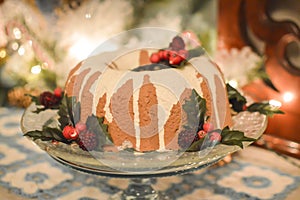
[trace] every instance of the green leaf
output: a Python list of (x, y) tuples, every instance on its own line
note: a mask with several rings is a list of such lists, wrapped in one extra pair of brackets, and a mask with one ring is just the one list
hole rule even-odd
[(33, 111), (33, 113), (38, 114), (41, 112), (46, 110), (46, 108), (44, 107), (37, 107), (35, 111)]
[(243, 110), (244, 105), (246, 105), (247, 101), (245, 97), (241, 95), (238, 91), (229, 84), (227, 82), (226, 87), (229, 101), (232, 106), (232, 109), (237, 112), (239, 112)]
[(64, 98), (63, 98), (61, 103), (60, 106), (58, 113), (59, 117), (58, 122), (59, 120), (61, 130), (63, 130), (63, 128), (71, 123), (68, 110), (67, 105), (67, 98), (65, 95)]
[(34, 139), (32, 140), (40, 139), (44, 141), (48, 141), (53, 139), (52, 135), (47, 133), (42, 132), (44, 131), (34, 130), (36, 131), (31, 131), (24, 134), (24, 136), (28, 136), (32, 138)]
[(278, 107), (274, 106), (273, 106), (267, 102), (261, 102), (259, 103), (254, 103), (250, 105), (247, 109), (248, 111), (253, 112), (258, 112), (265, 115), (269, 116), (273, 116), (275, 114), (284, 114), (284, 112), (280, 110), (279, 109)]
[(43, 130), (43, 134), (49, 136), (49, 137), (58, 141), (66, 143), (68, 142), (64, 137), (62, 134), (62, 131), (61, 130), (56, 128), (44, 127)]
[(76, 97), (72, 96), (70, 97), (66, 96), (65, 101), (66, 99), (66, 106), (68, 113), (69, 118), (73, 125), (74, 126), (76, 125), (73, 114), (73, 106), (76, 104), (77, 100), (76, 102)]
[(101, 118), (96, 117), (95, 115), (92, 115), (88, 117), (86, 123), (88, 130), (89, 130), (94, 133), (98, 135), (99, 143), (99, 145), (100, 147), (104, 145), (105, 144), (111, 144), (112, 139), (111, 138), (110, 134), (108, 132), (108, 126), (103, 123), (104, 119), (103, 117)]
[(199, 48), (195, 48), (188, 51), (188, 56), (187, 60), (191, 59), (191, 58), (200, 56), (205, 54), (205, 50), (201, 47), (197, 47)]
[(183, 105), (183, 109), (187, 115), (187, 122), (188, 122), (186, 126), (193, 130), (197, 131), (199, 126), (202, 126), (203, 122), (204, 123), (206, 111), (206, 100), (199, 95), (194, 88), (192, 91), (192, 93), (189, 99), (187, 99)]
[(81, 111), (81, 106), (80, 102), (78, 102), (73, 105), (73, 110), (72, 110), (74, 122), (76, 124), (80, 121)]
[(190, 152), (195, 152), (200, 150), (204, 140), (204, 138), (202, 139), (200, 139), (192, 143), (185, 151)]
[(222, 140), (221, 138), (221, 143), (227, 145), (236, 145), (242, 148), (243, 148), (243, 143), (241, 142), (247, 142), (245, 141), (252, 142), (257, 140), (253, 138), (246, 137), (243, 132), (236, 130), (230, 130), (228, 126), (222, 130), (221, 134)]

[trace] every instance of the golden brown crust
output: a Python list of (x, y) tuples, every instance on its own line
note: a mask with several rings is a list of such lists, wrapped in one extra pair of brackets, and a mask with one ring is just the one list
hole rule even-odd
[(181, 122), (181, 115), (182, 113), (181, 108), (181, 103), (179, 102), (173, 106), (171, 110), (170, 115), (164, 126), (164, 138), (166, 149), (175, 150), (179, 149), (178, 140), (178, 133), (181, 127), (180, 128)]
[(141, 142), (140, 151), (148, 151), (155, 150), (159, 149), (158, 122), (158, 108), (157, 106), (158, 102), (157, 98), (156, 89), (152, 83), (150, 81), (149, 75), (145, 75), (144, 78), (144, 82), (140, 90), (138, 104), (139, 112), (139, 116), (140, 134)]
[(207, 107), (206, 115), (211, 116), (212, 114), (212, 101), (211, 92), (208, 87), (207, 79), (198, 73), (197, 76), (197, 77), (199, 76), (203, 78), (203, 80), (200, 86), (202, 91), (202, 99), (203, 97), (206, 101), (206, 109)]
[(70, 78), (71, 77), (75, 74), (77, 70), (79, 70), (82, 65), (83, 61), (82, 61), (76, 65), (73, 69), (71, 69), (68, 76), (67, 81), (67, 83)]
[(149, 57), (149, 54), (147, 50), (142, 50), (140, 51), (139, 64), (140, 66), (148, 64), (151, 64)]
[(105, 112), (104, 108), (106, 104), (106, 99), (107, 95), (105, 92), (104, 94), (101, 98), (100, 96), (96, 109), (96, 116), (101, 117), (105, 117)]
[(127, 141), (131, 142), (134, 148), (136, 148), (136, 142), (134, 124), (133, 118), (134, 114), (133, 109), (133, 81), (134, 80), (130, 79), (116, 91), (113, 95), (110, 100), (110, 106), (109, 104), (110, 109), (113, 119), (111, 123), (109, 123), (108, 130), (111, 135), (113, 141), (116, 146), (122, 146), (123, 142)]
[(79, 98), (79, 93), (83, 83), (84, 77), (88, 74), (91, 69), (89, 68), (90, 69), (86, 69), (79, 74), (78, 75), (74, 75), (71, 77), (70, 78), (66, 85), (65, 93), (69, 96), (73, 96), (76, 97), (77, 101)]
[(98, 78), (101, 74), (101, 72), (96, 72), (91, 76), (90, 76), (88, 80), (84, 86), (81, 96), (81, 119), (82, 121), (86, 121), (87, 117), (91, 115), (92, 113), (93, 99), (94, 95), (90, 90), (90, 89), (94, 83)]

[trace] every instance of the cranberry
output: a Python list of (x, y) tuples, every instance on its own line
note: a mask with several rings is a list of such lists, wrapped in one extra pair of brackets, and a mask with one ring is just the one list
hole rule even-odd
[(152, 53), (151, 58), (150, 56), (150, 61), (153, 63), (158, 63), (160, 61), (160, 57), (158, 53)]
[(212, 131), (214, 128), (213, 124), (208, 122), (207, 122), (203, 124), (203, 130), (207, 132)]
[(71, 126), (72, 125), (68, 125), (66, 126), (65, 126), (62, 132), (64, 137), (68, 140), (76, 140), (78, 138), (79, 134), (75, 127)]

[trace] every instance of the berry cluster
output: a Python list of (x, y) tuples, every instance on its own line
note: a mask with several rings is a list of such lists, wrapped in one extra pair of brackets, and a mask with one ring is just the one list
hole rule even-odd
[(171, 65), (180, 65), (182, 61), (186, 60), (188, 56), (188, 52), (189, 51), (185, 50), (185, 44), (182, 38), (178, 36), (175, 36), (170, 44), (168, 49), (159, 50), (158, 52), (152, 53), (150, 57), (150, 61), (153, 63), (166, 62)]
[(64, 137), (69, 141), (76, 141), (80, 148), (86, 151), (94, 150), (97, 148), (98, 144), (97, 135), (89, 130), (86, 125), (85, 123), (79, 122), (74, 126), (70, 125), (65, 126), (62, 132)]
[(202, 129), (195, 133), (195, 131), (191, 129), (186, 129), (180, 132), (178, 136), (178, 142), (179, 146), (183, 149), (186, 149), (190, 147), (193, 143), (198, 141), (201, 140), (203, 141), (205, 137), (210, 137), (208, 138), (210, 142), (220, 142), (222, 138), (221, 139), (221, 134), (215, 130), (213, 124), (207, 122), (203, 124)]
[(58, 106), (62, 98), (63, 94), (63, 92), (61, 88), (56, 88), (53, 93), (48, 91), (43, 92), (39, 97), (39, 103), (45, 107), (46, 108), (52, 108)]

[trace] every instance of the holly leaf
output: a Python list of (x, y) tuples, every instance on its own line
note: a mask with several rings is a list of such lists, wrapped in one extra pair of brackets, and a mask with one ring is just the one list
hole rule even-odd
[(240, 147), (241, 148), (243, 148), (243, 142), (249, 141), (247, 142), (253, 142), (257, 140), (253, 138), (246, 137), (243, 132), (236, 130), (230, 130), (228, 126), (222, 130), (221, 135), (222, 138), (220, 143), (227, 145), (236, 145)]
[(66, 102), (66, 106), (69, 118), (73, 125), (74, 127), (76, 124), (74, 118), (73, 111), (73, 107), (76, 103), (76, 97), (72, 96), (70, 97), (66, 96), (65, 100)]
[(41, 112), (46, 110), (46, 108), (44, 107), (37, 107), (35, 111), (33, 111), (33, 113), (38, 114)]
[(203, 143), (204, 139), (200, 139), (196, 141), (191, 144), (185, 151), (190, 152), (195, 152), (200, 150)]
[(59, 121), (61, 130), (63, 130), (63, 128), (71, 123), (68, 110), (67, 106), (67, 102), (66, 98), (67, 98), (65, 95), (63, 100), (62, 98), (62, 102), (58, 111), (59, 118), (58, 121)]
[(238, 91), (229, 84), (227, 82), (226, 87), (229, 101), (232, 106), (232, 109), (237, 112), (241, 112), (243, 109), (244, 105), (246, 105), (247, 101), (245, 97), (241, 95)]
[(111, 142), (112, 142), (112, 140), (111, 136), (108, 132), (108, 125), (106, 124), (104, 124), (104, 117), (99, 117), (101, 118), (97, 117), (99, 124), (100, 125), (103, 132), (106, 136), (107, 139)]
[(43, 127), (43, 134), (48, 136), (52, 136), (50, 138), (55, 140), (58, 141), (66, 143), (68, 142), (64, 137), (62, 134), (62, 131), (60, 129), (48, 127)]
[(194, 88), (192, 91), (192, 93), (189, 99), (187, 99), (183, 105), (183, 110), (186, 112), (187, 116), (187, 122), (188, 122), (186, 126), (196, 131), (197, 131), (199, 126), (201, 127), (204, 122), (206, 111), (206, 100), (199, 95)]
[(33, 130), (35, 131), (31, 131), (24, 134), (24, 136), (28, 136), (32, 138), (34, 140), (40, 139), (44, 141), (48, 141), (53, 139), (52, 135), (51, 133), (37, 130)]
[(80, 121), (81, 111), (81, 106), (80, 102), (78, 102), (74, 104), (73, 107), (72, 111), (73, 115), (74, 123), (76, 124)]
[(187, 60), (188, 60), (194, 57), (198, 57), (205, 54), (205, 50), (201, 47), (197, 47), (199, 48), (195, 48), (188, 51), (188, 56)]
[(258, 112), (265, 115), (269, 116), (273, 116), (275, 114), (283, 114), (285, 113), (277, 108), (279, 107), (273, 106), (267, 102), (260, 102), (258, 103), (254, 103), (250, 105), (247, 109), (249, 112)]
[(88, 130), (89, 130), (94, 133), (97, 134), (99, 141), (99, 145), (102, 146), (108, 143), (108, 141), (112, 141), (111, 137), (108, 132), (108, 126), (103, 123), (104, 119), (103, 117), (101, 118), (96, 117), (95, 115), (92, 115), (88, 117), (86, 123)]

